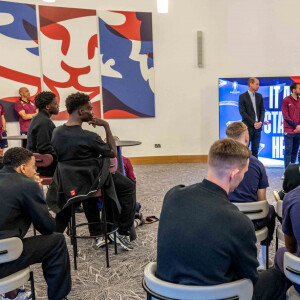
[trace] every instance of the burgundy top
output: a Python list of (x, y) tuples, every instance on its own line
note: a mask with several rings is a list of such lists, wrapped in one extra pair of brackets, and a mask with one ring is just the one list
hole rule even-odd
[(26, 114), (32, 114), (36, 113), (36, 107), (34, 103), (29, 100), (26, 102), (22, 100), (21, 99), (15, 103), (15, 110), (18, 114), (19, 116), (20, 132), (27, 132), (28, 130), (29, 125), (31, 121), (31, 119), (27, 120), (24, 120), (19, 114), (20, 111), (24, 110)]
[(127, 158), (123, 156), (122, 155), (123, 162), (125, 173), (126, 176), (135, 182), (136, 182), (136, 179), (134, 174), (132, 165), (130, 160)]
[(297, 125), (300, 125), (300, 102), (299, 97), (297, 101), (291, 96), (287, 96), (287, 97), (283, 99), (282, 106), (282, 111), (284, 122), (284, 133), (294, 133), (294, 129), (295, 129)]
[(2, 121), (2, 117), (5, 113), (5, 111), (2, 105), (0, 105), (0, 136), (4, 131)]

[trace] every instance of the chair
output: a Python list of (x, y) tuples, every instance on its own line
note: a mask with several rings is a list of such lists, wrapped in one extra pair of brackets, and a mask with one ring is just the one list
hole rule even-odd
[[(276, 252), (278, 248), (278, 240), (284, 241), (284, 234), (282, 230), (282, 224), (279, 224), (276, 229)], [(282, 218), (282, 212), (283, 204), (283, 200), (278, 200), (276, 208), (276, 212), (278, 217)]]
[(143, 287), (147, 294), (147, 300), (155, 299), (166, 300), (170, 300), (174, 299), (181, 300), (251, 300), (253, 293), (253, 285), (250, 279), (244, 279), (225, 284), (210, 286), (189, 286), (167, 282), (157, 278), (155, 274), (157, 266), (156, 262), (151, 262), (146, 267), (144, 271)]
[[(299, 258), (292, 254), (288, 252), (285, 252), (284, 257), (284, 273), (287, 278), (294, 283), (299, 284), (300, 286), (300, 258)], [(300, 300), (300, 295), (292, 285), (288, 290), (286, 294), (286, 300)]]
[[(45, 154), (33, 153), (34, 156), (36, 160), (36, 166), (39, 167), (46, 167), (50, 166), (53, 162), (53, 156), (50, 154)], [(40, 177), (43, 181), (42, 180), (42, 185), (48, 186), (51, 184), (52, 178), (53, 177), (44, 176), (40, 176)]]
[[(33, 274), (29, 267), (26, 268), (4, 278), (0, 279), (0, 294), (6, 293), (14, 290), (18, 288), (24, 284), (29, 280), (31, 281), (31, 285), (32, 299), (35, 300), (35, 294)], [(0, 240), (0, 264), (5, 263), (16, 260), (18, 258), (19, 258), (23, 250), (23, 245), (22, 240), (16, 237)]]
[[(237, 206), (239, 210), (249, 217), (251, 221), (257, 220), (265, 218), (268, 214), (269, 210), (269, 205), (266, 199), (263, 201), (252, 202), (236, 203), (232, 203)], [(269, 264), (268, 260), (269, 256), (268, 235), (268, 228), (266, 227), (262, 227), (264, 228), (255, 231), (257, 242), (260, 242), (265, 240), (267, 241), (266, 246), (266, 267), (268, 270)]]
[[(108, 243), (108, 235), (112, 233), (114, 234), (114, 239), (116, 242), (116, 232), (118, 228), (115, 223), (107, 222), (106, 220), (105, 203), (105, 199), (104, 194), (102, 190), (98, 190), (96, 194), (92, 197), (102, 197), (103, 201), (102, 202), (101, 216), (103, 221), (100, 221), (100, 224), (103, 224), (104, 234), (103, 232), (102, 236), (104, 235), (106, 243), (105, 244), (106, 256), (106, 260), (107, 268), (109, 268), (109, 264)], [(76, 224), (75, 203), (71, 204), (71, 212), (72, 210), (70, 225), (69, 224), (71, 243), (73, 245), (74, 263), (74, 269), (77, 270), (77, 258), (78, 254), (77, 247), (77, 238), (85, 238), (83, 239), (99, 237), (100, 236), (80, 236), (76, 235), (76, 228), (88, 225), (92, 223), (84, 223)], [(111, 159), (110, 172), (112, 173), (116, 172), (117, 168), (117, 161), (116, 157)], [(109, 232), (107, 232), (107, 225), (111, 225), (113, 229)], [(115, 254), (117, 254), (117, 244), (115, 241)]]

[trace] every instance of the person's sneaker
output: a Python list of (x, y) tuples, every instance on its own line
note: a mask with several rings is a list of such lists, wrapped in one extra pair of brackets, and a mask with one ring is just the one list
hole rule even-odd
[[(95, 242), (97, 247), (100, 248), (104, 246), (105, 244), (105, 238), (103, 237), (97, 237), (99, 238), (95, 238)], [(108, 238), (107, 243), (110, 243), (110, 241)]]
[(13, 299), (2, 297), (2, 300), (28, 300), (32, 299), (32, 295), (30, 291), (27, 292), (27, 291), (23, 289), (19, 289), (17, 296)]
[(284, 180), (284, 174), (281, 178), (281, 180)]
[(279, 195), (278, 191), (274, 190), (273, 193), (275, 200), (277, 201), (281, 200)]
[(112, 241), (117, 243), (118, 245), (119, 243), (121, 247), (126, 250), (129, 251), (133, 250), (133, 248), (134, 248), (129, 239), (129, 236), (124, 235), (120, 235), (117, 231), (116, 233), (116, 242), (114, 239), (114, 235), (113, 233), (109, 235), (109, 237)]

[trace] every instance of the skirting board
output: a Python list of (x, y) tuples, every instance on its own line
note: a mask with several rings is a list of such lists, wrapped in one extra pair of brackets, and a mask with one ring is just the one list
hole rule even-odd
[(133, 165), (152, 164), (159, 164), (180, 163), (206, 163), (209, 156), (205, 155), (175, 155), (173, 156), (158, 156), (138, 157), (130, 157), (130, 160)]

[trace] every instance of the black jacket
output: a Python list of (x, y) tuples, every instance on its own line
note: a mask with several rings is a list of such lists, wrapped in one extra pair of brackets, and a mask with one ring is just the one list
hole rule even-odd
[(157, 270), (156, 275), (163, 280), (179, 284), (205, 286), (227, 283), (244, 278), (248, 278), (255, 284), (258, 278), (257, 267), (258, 267), (256, 241), (254, 227), (249, 218), (239, 211), (237, 207), (230, 203), (226, 192), (221, 187), (204, 179), (203, 182), (189, 186), (176, 186), (167, 193), (164, 200), (159, 222), (157, 246)]
[(53, 179), (46, 196), (48, 206), (56, 213), (60, 212), (64, 208), (76, 202), (80, 202), (94, 196), (97, 191), (102, 187), (105, 191), (107, 196), (115, 202), (119, 211), (121, 210), (115, 191), (112, 178), (109, 172), (110, 164), (110, 158), (92, 158), (83, 160), (58, 162), (56, 170), (54, 174)]
[(33, 179), (29, 178), (22, 174), (16, 172), (13, 168), (5, 166), (0, 172), (0, 239), (3, 239), (11, 237), (15, 237), (24, 238), (32, 222), (37, 230), (42, 234), (51, 234), (55, 229), (55, 221), (49, 213), (44, 197), (43, 193), (38, 184)]
[(35, 153), (46, 154), (51, 154), (54, 158), (55, 161), (57, 156), (51, 143), (52, 133), (56, 127), (45, 110), (41, 110), (31, 121), (29, 126), (27, 138), (27, 148), (31, 151)]
[[(242, 117), (242, 122), (246, 124), (248, 128), (254, 128), (255, 118), (255, 113), (251, 99), (249, 94), (248, 91), (239, 96), (239, 111)], [(258, 93), (255, 93), (256, 109), (256, 110), (258, 121), (263, 123), (264, 121), (265, 110), (262, 95)]]

